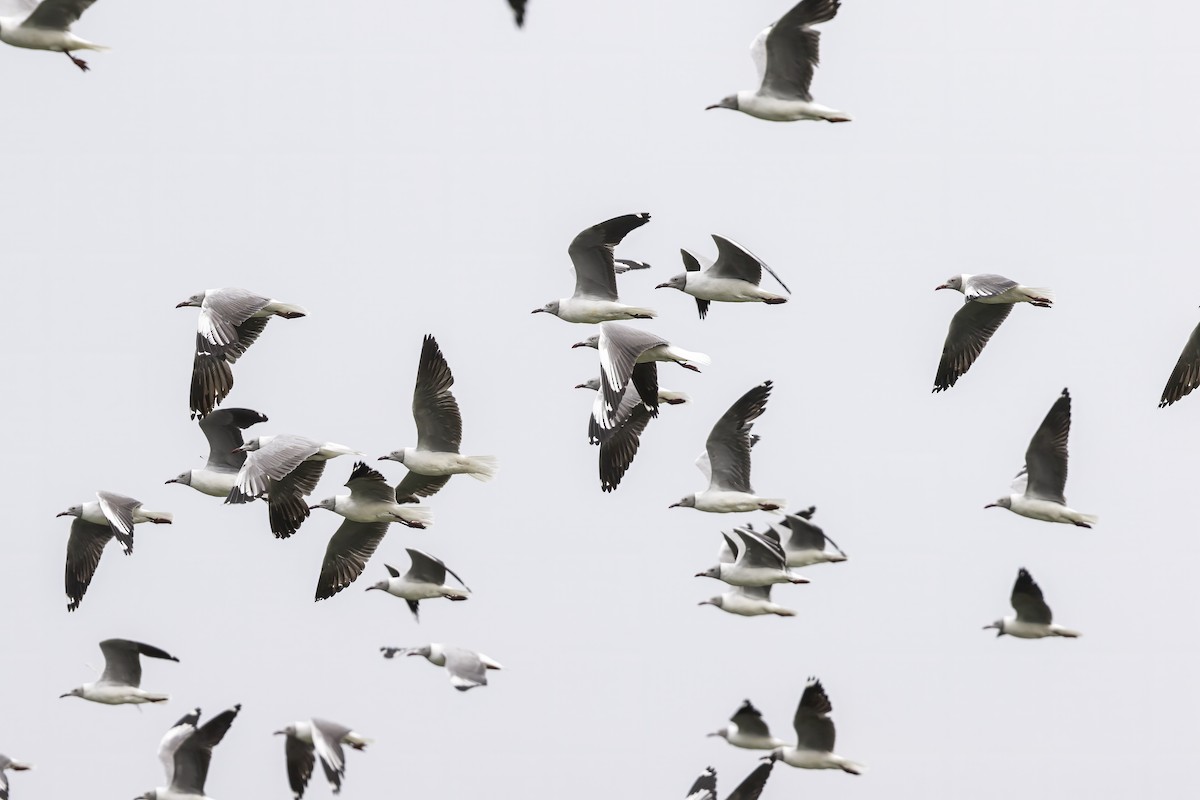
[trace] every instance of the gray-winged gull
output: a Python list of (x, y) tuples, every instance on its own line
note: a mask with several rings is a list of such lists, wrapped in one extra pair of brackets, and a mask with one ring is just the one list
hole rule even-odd
[(1068, 470), (1068, 442), (1071, 414), (1071, 399), (1065, 387), (1031, 440), (1025, 455), (1025, 465), (1018, 473), (1012, 485), (1014, 493), (986, 505), (985, 508), (1001, 507), (1028, 518), (1089, 528), (1098, 521), (1098, 517), (1076, 511), (1067, 506), (1064, 493)]
[(771, 599), (771, 585), (752, 587), (734, 587), (730, 590), (699, 603), (698, 605), (712, 605), (728, 613), (740, 616), (751, 616), (774, 615), (787, 617), (796, 615), (795, 611), (776, 604)]
[(18, 4), (24, 12), (13, 16), (0, 17), (0, 41), (15, 47), (62, 52), (82, 71), (87, 72), (90, 68), (86, 61), (71, 55), (74, 50), (107, 51), (109, 47), (90, 42), (71, 33), (70, 28), (96, 0), (45, 0), (39, 3), (34, 0), (20, 0)]
[[(821, 563), (837, 563), (846, 561), (848, 557), (833, 540), (828, 537), (821, 528), (810, 521), (816, 510), (815, 505), (792, 514), (785, 514), (783, 520), (777, 524), (786, 530), (781, 532), (780, 541), (789, 567), (804, 567)], [(827, 550), (827, 545), (832, 545), (833, 551)]]
[(1192, 392), (1200, 383), (1200, 325), (1197, 325), (1191, 333), (1163, 390), (1159, 404), (1160, 408), (1173, 404)]
[(762, 31), (751, 44), (751, 54), (762, 82), (756, 91), (744, 90), (727, 97), (706, 109), (726, 108), (740, 111), (756, 118), (773, 121), (820, 120), (831, 122), (847, 122), (852, 120), (848, 114), (814, 102), (809, 88), (819, 59), (820, 33), (810, 27), (834, 19), (839, 9), (841, 0), (801, 0), (779, 20)]
[(311, 506), (310, 510), (327, 509), (346, 518), (330, 539), (323, 561), (315, 595), (316, 600), (326, 599), (339, 592), (359, 577), (387, 531), (390, 524), (396, 522), (411, 528), (423, 529), (432, 524), (432, 514), (427, 507), (397, 504), (395, 491), (380, 473), (361, 462), (356, 462), (346, 486), (350, 488), (350, 494), (331, 497)]
[(958, 379), (969, 370), (991, 337), (1007, 317), (1016, 303), (1027, 302), (1035, 306), (1049, 308), (1053, 303), (1053, 295), (1050, 289), (1026, 287), (1001, 275), (991, 274), (961, 274), (952, 277), (934, 290), (951, 289), (961, 292), (965, 297), (963, 305), (952, 318), (936, 373), (933, 392), (939, 392), (954, 386)]
[(770, 750), (785, 745), (784, 741), (772, 736), (759, 710), (747, 698), (729, 719), (729, 724), (707, 736), (712, 737), (721, 737), (734, 746), (747, 749)]
[[(405, 600), (415, 619), (419, 620), (419, 604), (421, 600), (445, 597), (452, 601), (468, 600), (470, 590), (458, 575), (447, 567), (443, 561), (425, 552), (412, 548), (406, 548), (411, 560), (410, 569), (402, 575), (396, 568), (385, 564), (390, 577), (371, 586), (367, 590), (381, 590)], [(452, 575), (462, 586), (462, 590), (446, 585), (446, 574)]]
[(285, 757), (289, 783), (296, 800), (302, 798), (312, 774), (315, 762), (318, 758), (334, 795), (338, 794), (345, 774), (345, 755), (342, 745), (346, 744), (361, 752), (372, 742), (344, 725), (316, 718), (288, 724), (283, 730), (274, 731), (274, 735), (285, 735)]
[(462, 431), (461, 413), (451, 389), (455, 380), (433, 335), (426, 335), (423, 342), (413, 396), (412, 411), (417, 430), (417, 446), (393, 451), (378, 460), (393, 460), (405, 465), (410, 471), (396, 488), (395, 497), (396, 502), (416, 502), (417, 498), (431, 496), (444, 487), (452, 475), (466, 474), (480, 481), (490, 481), (495, 475), (498, 460), (493, 456), (465, 456), (460, 454)]
[(696, 577), (712, 577), (734, 586), (764, 586), (780, 583), (802, 584), (810, 582), (806, 578), (792, 573), (786, 565), (783, 552), (777, 541), (748, 530), (738, 529), (731, 535), (722, 533), (727, 545), (736, 556), (733, 562), (722, 562), (696, 575)]
[(720, 235), (712, 234), (718, 249), (718, 258), (703, 269), (699, 258), (685, 249), (680, 251), (686, 271), (655, 287), (658, 288), (673, 288), (695, 297), (700, 318), (705, 319), (711, 302), (761, 302), (769, 304), (781, 304), (788, 301), (785, 297), (763, 290), (760, 285), (764, 268), (790, 295), (790, 290), (767, 264), (740, 244)]
[(201, 710), (197, 708), (182, 718), (166, 733), (159, 746), (158, 755), (165, 771), (167, 787), (160, 787), (140, 795), (136, 800), (208, 800), (204, 789), (214, 747), (221, 742), (240, 710), (241, 705), (237, 704), (232, 708), (217, 714), (202, 726), (198, 726)]
[(231, 367), (260, 336), (271, 316), (278, 316), (288, 319), (306, 316), (308, 311), (297, 305), (257, 295), (244, 289), (230, 287), (208, 290), (196, 294), (179, 303), (176, 307), (199, 307), (197, 334), (189, 403), (193, 416), (206, 416), (231, 392), (234, 382)]
[(228, 496), (235, 484), (237, 475), (246, 459), (246, 453), (240, 449), (245, 443), (241, 431), (269, 419), (257, 411), (241, 408), (219, 409), (200, 419), (199, 426), (209, 444), (210, 451), (204, 468), (189, 470), (165, 482), (189, 486), (206, 495), (224, 498)]
[[(772, 761), (758, 766), (743, 780), (731, 794), (727, 796), (726, 800), (758, 800), (770, 775), (773, 765)], [(717, 800), (717, 775), (715, 769), (709, 766), (693, 784), (685, 800)]]
[(866, 769), (863, 765), (850, 761), (834, 753), (836, 735), (834, 723), (828, 716), (833, 708), (820, 681), (810, 677), (807, 683), (796, 711), (794, 721), (797, 743), (793, 746), (786, 745), (775, 749), (769, 758), (773, 760), (781, 760), (790, 766), (807, 769), (840, 769), (850, 774), (859, 775)]
[[(611, 492), (617, 488), (640, 448), (640, 437), (652, 417), (652, 413), (632, 385), (627, 385), (618, 407), (614, 426), (610, 428), (601, 427), (600, 420), (604, 413), (603, 395), (600, 390), (601, 380), (597, 377), (575, 387), (595, 390), (596, 394), (588, 426), (588, 443), (600, 446), (598, 465), (602, 491)], [(686, 394), (658, 388), (658, 402), (673, 405), (685, 403), (690, 399)]]
[(392, 658), (399, 653), (409, 656), (421, 656), (436, 666), (445, 667), (450, 676), (450, 680), (455, 689), (465, 691), (475, 687), (487, 685), (486, 670), (499, 670), (503, 668), (500, 664), (484, 654), (458, 647), (436, 643), (414, 648), (390, 647), (380, 647), (385, 658)]
[(141, 656), (178, 662), (180, 660), (159, 648), (139, 642), (121, 639), (106, 639), (99, 644), (105, 659), (105, 667), (98, 681), (86, 683), (59, 697), (76, 697), (108, 705), (127, 704), (157, 703), (166, 702), (170, 695), (145, 691), (140, 688), (142, 672)]
[(707, 512), (724, 513), (763, 510), (773, 511), (786, 507), (786, 499), (761, 498), (755, 494), (750, 482), (751, 464), (752, 424), (764, 411), (773, 385), (770, 380), (753, 388), (735, 402), (715, 424), (706, 440), (706, 452), (697, 461), (697, 466), (709, 479), (709, 486), (705, 490), (688, 495), (669, 507), (688, 507)]
[(535, 309), (530, 313), (550, 313), (567, 322), (591, 324), (611, 320), (652, 318), (656, 316), (653, 310), (619, 303), (614, 267), (614, 249), (628, 233), (649, 221), (650, 216), (647, 212), (620, 216), (587, 228), (574, 238), (568, 251), (576, 272), (576, 286), (572, 296), (553, 301), (540, 308)]
[(1015, 617), (1005, 617), (983, 628), (984, 630), (993, 629), (997, 630), (997, 637), (1007, 635), (1025, 639), (1034, 639), (1054, 636), (1070, 638), (1076, 638), (1080, 636), (1079, 632), (1064, 628), (1052, 623), (1052, 613), (1045, 601), (1040, 588), (1026, 569), (1020, 568), (1011, 595), (1011, 604), (1016, 613)]
[(11, 771), (24, 771), (33, 769), (33, 765), (25, 762), (14, 760), (0, 753), (0, 800), (9, 800), (9, 784), (6, 772)]

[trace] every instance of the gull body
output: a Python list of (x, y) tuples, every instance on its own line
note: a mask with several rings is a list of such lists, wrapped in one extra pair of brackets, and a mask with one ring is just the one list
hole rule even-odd
[(71, 32), (70, 27), (96, 0), (44, 0), (40, 3), (26, 2), (24, 6), (32, 7), (28, 14), (0, 17), (0, 41), (15, 47), (65, 53), (77, 67), (86, 72), (90, 68), (86, 62), (71, 55), (72, 51), (84, 50), (105, 51), (111, 48), (82, 39)]
[(763, 290), (760, 286), (738, 278), (723, 278), (711, 276), (704, 272), (689, 272), (676, 276), (683, 286), (677, 286), (672, 282), (661, 283), (655, 288), (678, 288), (685, 293), (702, 300), (725, 302), (761, 302), (769, 304), (779, 304), (787, 302), (787, 298), (777, 294)]
[(344, 725), (314, 718), (310, 720), (297, 721), (273, 733), (286, 736), (285, 755), (289, 784), (297, 800), (303, 796), (317, 759), (320, 763), (334, 794), (339, 794), (345, 773), (345, 753), (341, 745), (345, 744), (359, 751), (365, 750), (372, 740), (363, 737)]
[(1040, 307), (1051, 307), (1053, 303), (1053, 291), (1044, 287), (1026, 287), (1004, 276), (993, 274), (968, 274), (964, 273), (949, 278), (934, 290), (952, 289), (960, 292), (970, 301), (986, 304), (1009, 304), (1027, 302)]
[(167, 786), (157, 788), (138, 796), (135, 800), (213, 800), (205, 794), (204, 789), (214, 747), (222, 740), (241, 708), (239, 704), (209, 719), (203, 726), (199, 725), (200, 709), (196, 708), (177, 722), (165, 735), (160, 744), (158, 755), (165, 771)]
[(773, 615), (789, 617), (797, 615), (795, 611), (781, 606), (771, 601), (770, 597), (771, 585), (759, 587), (735, 587), (731, 590), (702, 602), (698, 605), (712, 605), (728, 613), (740, 616), (752, 616)]
[(349, 520), (362, 523), (379, 522), (396, 522), (412, 528), (423, 529), (432, 523), (432, 514), (426, 507), (399, 504), (392, 500), (356, 496), (352, 493), (328, 498), (315, 505), (310, 506), (310, 510), (321, 509), (329, 510)]
[(997, 630), (997, 636), (1009, 635), (1016, 638), (1033, 639), (1052, 637), (1079, 638), (1080, 633), (1053, 623), (1052, 612), (1044, 599), (1042, 591), (1026, 569), (1021, 568), (1014, 584), (1011, 596), (1011, 603), (1017, 615), (1003, 618), (983, 628), (984, 630), (993, 629)]
[(719, 253), (716, 262), (708, 262), (708, 268), (702, 270), (700, 258), (686, 250), (680, 250), (686, 270), (655, 288), (674, 288), (696, 298), (700, 318), (705, 319), (711, 302), (761, 302), (769, 304), (781, 304), (787, 302), (787, 298), (764, 290), (760, 287), (763, 269), (767, 270), (786, 291), (791, 292), (769, 266), (743, 246), (725, 237), (715, 234), (711, 236), (716, 243)]
[(64, 694), (59, 698), (76, 697), (108, 705), (154, 703), (167, 702), (169, 695), (145, 691), (140, 688), (142, 669), (139, 656), (144, 656), (178, 662), (177, 658), (154, 646), (123, 639), (108, 639), (99, 643), (105, 658), (105, 668), (99, 680), (87, 683)]
[(794, 727), (797, 737), (797, 745), (787, 745), (774, 749), (769, 759), (782, 761), (790, 766), (805, 769), (838, 769), (854, 775), (862, 774), (864, 767), (833, 752), (836, 736), (834, 722), (827, 716), (833, 708), (819, 680), (809, 679), (794, 718)]
[(235, 485), (237, 476), (246, 459), (246, 452), (240, 449), (245, 443), (241, 431), (253, 425), (267, 421), (266, 416), (250, 409), (231, 408), (216, 410), (201, 419), (199, 425), (211, 447), (205, 468), (189, 470), (165, 482), (189, 486), (203, 494), (223, 498), (227, 497)]
[(414, 648), (382, 647), (384, 658), (393, 658), (398, 652), (410, 656), (421, 656), (436, 666), (445, 667), (450, 676), (451, 683), (458, 691), (466, 691), (475, 687), (487, 685), (486, 670), (503, 670), (502, 665), (484, 654), (458, 647), (437, 643)]
[(783, 553), (778, 543), (751, 531), (739, 529), (733, 535), (723, 534), (727, 545), (736, 556), (733, 562), (721, 562), (705, 571), (697, 573), (695, 577), (712, 577), (734, 586), (747, 587), (761, 587), (779, 583), (803, 584), (810, 582), (806, 578), (792, 573), (785, 563)]
[[(458, 576), (439, 559), (419, 550), (408, 548), (411, 564), (410, 569), (403, 576), (397, 569), (385, 564), (390, 577), (371, 586), (368, 590), (381, 590), (406, 601), (415, 619), (419, 620), (419, 602), (423, 600), (444, 597), (453, 601), (462, 601), (468, 599), (470, 591)], [(445, 582), (447, 573), (462, 584), (462, 589), (448, 586)]]
[(729, 724), (708, 735), (710, 737), (719, 737), (724, 739), (731, 745), (744, 749), (771, 750), (786, 745), (784, 741), (771, 735), (768, 727), (761, 714), (749, 700), (745, 700), (730, 719)]

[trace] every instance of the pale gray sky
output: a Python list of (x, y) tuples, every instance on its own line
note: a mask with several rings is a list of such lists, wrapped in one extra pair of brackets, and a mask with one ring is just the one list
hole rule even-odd
[[(1191, 523), (1199, 397), (1160, 412), (1156, 399), (1200, 312), (1193, 229), (1197, 214), (1196, 9), (1174, 3), (1008, 2), (848, 1), (825, 31), (815, 99), (854, 114), (851, 125), (773, 124), (703, 107), (755, 82), (747, 45), (789, 2), (712, 0), (533, 1), (521, 33), (501, 0), (401, 4), (354, 0), (315, 13), (290, 2), (179, 4), (101, 0), (76, 27), (79, 35), (115, 47), (82, 76), (63, 56), (0, 47), (7, 159), (0, 171), (0, 240), (6, 272), (8, 546), (0, 570), (6, 653), (0, 750), (39, 766), (15, 779), (14, 798), (129, 797), (163, 782), (155, 750), (166, 727), (190, 708), (245, 707), (214, 759), (207, 791), (217, 798), (288, 797), (279, 726), (314, 714), (350, 724), (377, 744), (350, 757), (343, 796), (677, 798), (709, 763), (727, 791), (756, 765), (755, 755), (706, 738), (748, 696), (784, 736), (807, 675), (821, 676), (834, 704), (839, 752), (869, 766), (864, 777), (778, 768), (763, 797), (1181, 797), (1196, 793), (1199, 544)], [(308, 306), (308, 319), (275, 322), (239, 365), (229, 401), (271, 417), (256, 433), (290, 432), (344, 443), (377, 455), (414, 442), (409, 403), (422, 335), (435, 333), (456, 376), (468, 452), (501, 456), (501, 475), (488, 486), (460, 477), (431, 501), (437, 525), (426, 533), (394, 529), (356, 585), (330, 601), (311, 602), (321, 555), (340, 519), (321, 510), (288, 542), (271, 538), (261, 503), (239, 508), (162, 481), (202, 462), (207, 446), (186, 412), (195, 313), (173, 305), (199, 289), (233, 284)], [(696, 400), (662, 412), (618, 492), (602, 496), (585, 430), (591, 398), (571, 386), (597, 373), (595, 351), (567, 349), (590, 331), (528, 311), (571, 290), (567, 243), (584, 226), (636, 210), (654, 215), (619, 251), (655, 267), (622, 278), (623, 298), (661, 311), (651, 328), (714, 359), (702, 376), (664, 366), (661, 381)], [(808, 506), (852, 560), (805, 570), (813, 584), (775, 590), (797, 618), (743, 619), (695, 606), (722, 586), (691, 575), (713, 563), (725, 519), (667, 505), (703, 484), (692, 464), (713, 422), (741, 393), (768, 377), (777, 384), (755, 448), (754, 487)], [(970, 372), (948, 394), (930, 394), (939, 348), (960, 298), (932, 288), (957, 272), (996, 272), (1058, 292), (1053, 310), (1017, 307)], [(1036, 522), (982, 506), (1005, 493), (1030, 436), (1064, 385), (1075, 399), (1068, 500), (1102, 519), (1092, 532)], [(134, 557), (107, 551), (80, 612), (66, 613), (61, 574), (69, 521), (52, 516), (104, 487), (177, 514), (174, 527), (139, 527)], [(712, 255), (711, 232), (729, 235), (765, 258), (796, 292), (784, 307), (717, 305), (702, 323), (690, 298), (651, 287), (681, 270), (679, 246)], [(100, 670), (98, 640), (141, 638), (182, 659), (146, 665), (144, 687), (172, 693), (170, 704), (141, 711), (55, 698)], [(400, 600), (364, 591), (411, 543), (445, 559), (477, 592), (467, 604), (427, 603), (418, 626)], [(1029, 567), (1061, 622), (1085, 632), (1079, 641), (1013, 641), (979, 629), (1004, 613), (1018, 566)], [(506, 665), (487, 688), (461, 694), (423, 660), (383, 661), (376, 648), (433, 641), (480, 649)], [(337, 493), (353, 463), (333, 460), (314, 499)], [(307, 796), (329, 796), (318, 774)]]

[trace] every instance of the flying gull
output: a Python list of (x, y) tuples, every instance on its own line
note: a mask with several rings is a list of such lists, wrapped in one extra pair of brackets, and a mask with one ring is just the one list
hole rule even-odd
[(276, 538), (286, 538), (296, 532), (305, 519), (310, 515), (310, 508), (304, 498), (313, 492), (323, 473), (326, 460), (342, 455), (362, 455), (362, 453), (332, 442), (322, 442), (295, 435), (287, 434), (254, 438), (235, 450), (248, 454), (236, 476), (225, 503), (242, 504), (262, 496), (267, 496), (270, 527)]
[(345, 771), (345, 756), (342, 745), (346, 744), (361, 752), (372, 741), (361, 736), (348, 727), (329, 721), (314, 718), (310, 720), (297, 721), (273, 733), (277, 735), (285, 735), (285, 756), (289, 782), (296, 800), (302, 798), (312, 774), (316, 759), (319, 758), (321, 765), (334, 794), (339, 794)]
[(213, 717), (202, 726), (198, 726), (201, 710), (197, 708), (179, 720), (165, 735), (160, 744), (158, 756), (165, 769), (167, 787), (160, 787), (140, 795), (136, 800), (212, 800), (205, 795), (204, 787), (211, 760), (213, 747), (221, 742), (241, 708), (239, 704)]
[(397, 522), (411, 528), (423, 529), (432, 524), (432, 513), (423, 506), (400, 505), (396, 501), (396, 492), (380, 473), (357, 461), (345, 486), (350, 488), (350, 494), (328, 498), (308, 508), (329, 510), (344, 517), (344, 521), (330, 539), (324, 558), (316, 590), (316, 601), (331, 597), (358, 578), (392, 523)]
[(809, 678), (794, 717), (794, 724), (797, 740), (796, 746), (785, 745), (775, 749), (769, 757), (772, 761), (781, 760), (790, 766), (808, 769), (840, 769), (855, 776), (863, 773), (865, 767), (833, 753), (836, 735), (834, 723), (828, 716), (833, 707), (819, 680)]
[(250, 409), (239, 408), (219, 409), (200, 419), (199, 426), (208, 441), (210, 450), (205, 468), (189, 470), (165, 482), (189, 486), (206, 495), (224, 498), (232, 491), (238, 474), (246, 459), (246, 453), (239, 449), (245, 444), (241, 431), (254, 425), (269, 420), (266, 416)]
[(696, 575), (696, 577), (712, 577), (734, 586), (755, 587), (783, 583), (804, 584), (809, 580), (793, 573), (786, 565), (783, 551), (777, 541), (744, 529), (737, 529), (733, 535), (723, 534), (727, 545), (736, 556), (733, 562), (722, 562)]
[(747, 698), (730, 719), (729, 724), (707, 736), (724, 738), (728, 743), (739, 748), (763, 750), (771, 750), (785, 745), (784, 741), (770, 735), (769, 729), (758, 709), (757, 710)]
[(1020, 568), (1011, 595), (1011, 603), (1016, 613), (1016, 617), (1005, 617), (983, 628), (983, 630), (997, 629), (997, 637), (1007, 634), (1018, 638), (1033, 639), (1055, 636), (1071, 638), (1080, 637), (1080, 633), (1052, 623), (1052, 612), (1044, 600), (1041, 589), (1026, 569)]
[(169, 695), (144, 691), (140, 687), (142, 671), (140, 656), (179, 662), (179, 659), (156, 647), (143, 643), (121, 639), (110, 639), (99, 642), (105, 658), (105, 669), (97, 681), (84, 684), (59, 697), (77, 697), (108, 705), (155, 703), (167, 702)]
[[(756, 800), (760, 797), (773, 766), (773, 762), (759, 764), (725, 800)], [(709, 766), (693, 784), (685, 800), (717, 800), (716, 770)]]
[(1160, 408), (1173, 404), (1192, 392), (1200, 383), (1200, 324), (1194, 329), (1184, 347), (1163, 391), (1159, 404)]
[(787, 302), (787, 298), (763, 290), (760, 286), (763, 268), (790, 294), (790, 290), (767, 264), (741, 245), (725, 237), (713, 233), (712, 237), (718, 247), (718, 259), (703, 269), (699, 258), (685, 249), (680, 251), (686, 271), (673, 277), (668, 281), (660, 284), (655, 288), (674, 288), (696, 298), (700, 319), (706, 318), (710, 302), (761, 302), (769, 304), (781, 304)]
[(656, 316), (654, 310), (626, 305), (619, 302), (614, 269), (614, 249), (628, 233), (650, 221), (649, 213), (623, 215), (587, 228), (575, 237), (568, 250), (576, 272), (576, 287), (572, 297), (553, 301), (530, 313), (550, 313), (568, 322), (581, 323), (597, 323), (605, 321), (652, 318)]
[[(603, 396), (600, 390), (601, 379), (595, 378), (575, 387), (595, 390), (596, 395), (588, 426), (589, 443), (600, 446), (599, 461), (599, 474), (602, 491), (610, 492), (615, 490), (637, 454), (640, 444), (640, 437), (652, 417), (651, 412), (632, 385), (627, 385), (618, 407), (615, 425), (611, 428), (602, 427), (599, 421), (603, 414)], [(686, 403), (690, 399), (685, 393), (666, 390), (660, 387), (657, 392), (657, 401), (671, 405)]]
[(234, 382), (231, 367), (260, 336), (271, 316), (278, 316), (288, 319), (306, 316), (307, 311), (299, 306), (261, 296), (240, 288), (220, 288), (198, 293), (177, 304), (176, 308), (197, 307), (201, 309), (198, 318), (196, 344), (190, 394), (190, 406), (193, 416), (206, 416), (230, 393)]
[(759, 616), (771, 614), (781, 616), (796, 616), (796, 611), (781, 606), (771, 601), (771, 585), (756, 587), (734, 587), (730, 590), (699, 603), (699, 605), (712, 605), (726, 612), (740, 616)]
[(777, 22), (763, 30), (751, 44), (751, 53), (762, 83), (757, 91), (744, 90), (723, 99), (706, 109), (726, 108), (741, 111), (751, 116), (770, 121), (822, 120), (830, 122), (847, 122), (852, 120), (846, 113), (813, 102), (810, 88), (814, 72), (819, 60), (819, 33), (810, 27), (834, 19), (839, 9), (841, 0), (801, 0)]
[(1047, 308), (1052, 307), (1053, 295), (1049, 289), (1025, 287), (1003, 276), (994, 274), (961, 274), (952, 277), (934, 289), (954, 289), (964, 294), (965, 300), (959, 311), (952, 318), (935, 378), (934, 393), (950, 388), (968, 371), (994, 333), (1009, 314), (1016, 303), (1027, 302), (1035, 306)]
[[(419, 622), (419, 604), (421, 600), (444, 597), (452, 601), (468, 600), (470, 590), (458, 575), (447, 567), (441, 560), (420, 550), (406, 547), (412, 565), (403, 576), (397, 569), (385, 564), (391, 578), (369, 586), (367, 590), (381, 590), (405, 600), (415, 619)], [(447, 574), (452, 575), (464, 588), (458, 589), (445, 584)]]
[(436, 666), (444, 666), (449, 674), (451, 683), (457, 690), (464, 691), (487, 684), (486, 670), (499, 670), (504, 667), (486, 655), (462, 648), (436, 643), (414, 648), (381, 647), (384, 658), (392, 659), (398, 652), (408, 656), (422, 656)]
[(417, 429), (417, 446), (394, 451), (378, 460), (393, 460), (405, 465), (410, 472), (395, 489), (395, 502), (416, 502), (417, 498), (432, 496), (445, 486), (452, 475), (467, 474), (480, 481), (490, 481), (496, 472), (497, 460), (494, 456), (461, 456), (462, 420), (457, 402), (451, 390), (455, 379), (433, 335), (427, 335), (423, 342), (413, 396), (412, 410)]
[(701, 511), (723, 513), (762, 510), (774, 511), (786, 507), (786, 500), (763, 498), (755, 495), (750, 483), (752, 438), (751, 433), (752, 423), (763, 413), (773, 385), (769, 380), (750, 390), (733, 404), (713, 427), (706, 442), (706, 451), (697, 462), (697, 466), (709, 479), (709, 488), (690, 494), (669, 507), (693, 507)]
[(80, 70), (86, 72), (91, 68), (85, 61), (72, 55), (72, 51), (84, 50), (107, 51), (109, 47), (93, 43), (78, 37), (70, 32), (70, 28), (96, 0), (45, 0), (39, 3), (34, 0), (17, 0), (16, 5), (21, 6), (21, 14), (0, 17), (0, 41), (16, 47), (65, 53)]
[(5, 773), (8, 771), (24, 771), (32, 769), (34, 765), (14, 760), (0, 753), (0, 800), (9, 800), (9, 787), (7, 775)]
[(1074, 525), (1087, 528), (1098, 522), (1098, 516), (1079, 513), (1067, 506), (1064, 493), (1068, 470), (1068, 438), (1070, 425), (1071, 401), (1068, 391), (1065, 387), (1031, 440), (1025, 455), (1025, 465), (1018, 473), (1012, 485), (1015, 493), (984, 506), (1006, 508), (1019, 515), (1040, 520)]
[[(781, 544), (789, 567), (804, 567), (821, 563), (837, 563), (846, 561), (848, 557), (824, 532), (821, 528), (810, 521), (816, 510), (815, 505), (792, 514), (785, 514), (783, 521), (778, 524), (787, 530), (781, 537)], [(832, 545), (835, 551), (829, 551), (826, 545)]]

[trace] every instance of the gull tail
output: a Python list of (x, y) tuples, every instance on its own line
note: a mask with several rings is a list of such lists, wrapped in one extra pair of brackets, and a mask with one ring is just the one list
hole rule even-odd
[(782, 514), (787, 506), (787, 500), (778, 498), (759, 498), (759, 509), (766, 511), (770, 511)]
[(262, 309), (278, 316), (289, 319), (303, 317), (308, 314), (307, 310), (298, 305), (273, 300)]
[(1098, 523), (1099, 519), (1098, 515), (1082, 514), (1081, 512), (1073, 521), (1076, 526), (1089, 528)]
[(498, 461), (497, 457), (488, 455), (489, 456), (471, 456), (467, 459), (469, 463), (470, 470), (468, 474), (477, 480), (484, 482), (492, 480), (495, 476), (498, 466)]
[(1051, 629), (1054, 635), (1067, 638), (1078, 638), (1082, 635), (1080, 632), (1053, 625)]
[(143, 509), (139, 512), (148, 519), (147, 520), (155, 524), (171, 524), (173, 521), (173, 514), (169, 512), (165, 512), (147, 511)]
[(629, 306), (622, 310), (631, 318), (638, 319), (651, 319), (656, 318), (657, 314), (653, 309), (643, 308)]
[(1051, 289), (1044, 287), (1021, 287), (1022, 292), (1030, 303), (1036, 306), (1043, 307), (1052, 307), (1054, 300), (1054, 294)]
[(686, 393), (660, 389), (658, 395), (660, 402), (672, 405), (685, 404), (691, 401), (690, 396)]
[(442, 596), (451, 601), (464, 601), (469, 599), (469, 591), (461, 590), (450, 587), (443, 586), (441, 589)]
[(409, 527), (422, 529), (428, 527), (433, 524), (433, 515), (431, 510), (423, 506), (417, 505), (413, 506), (405, 506), (399, 511), (395, 513), (397, 521)]
[(777, 608), (779, 609), (774, 609), (771, 613), (779, 616), (783, 616), (787, 617), (796, 616), (796, 611), (784, 608)]
[(702, 353), (689, 351), (675, 347), (671, 347), (669, 353), (674, 359), (691, 362), (706, 366), (711, 364), (711, 358), (707, 355)]
[(27, 762), (11, 761), (6, 769), (17, 771), (24, 771), (33, 769), (33, 765)]
[(848, 760), (843, 760), (837, 765), (845, 772), (855, 775), (861, 775), (866, 770), (865, 766)]
[(352, 731), (343, 737), (342, 742), (354, 748), (355, 750), (362, 751), (369, 745), (374, 743), (373, 739), (363, 737)]
[(146, 702), (155, 703), (163, 703), (169, 701), (169, 695), (156, 693), (148, 693), (143, 696)]

